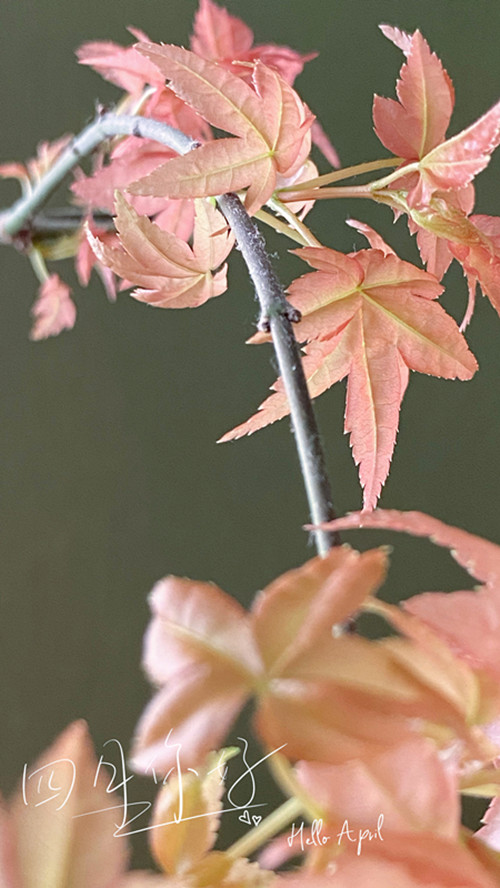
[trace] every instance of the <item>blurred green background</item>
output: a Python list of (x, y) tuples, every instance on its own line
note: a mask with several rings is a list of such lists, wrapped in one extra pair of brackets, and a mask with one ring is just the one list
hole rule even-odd
[[(152, 310), (123, 294), (112, 306), (95, 280), (87, 291), (75, 288), (79, 316), (75, 330), (40, 344), (28, 341), (29, 313), (37, 286), (27, 261), (8, 248), (1, 251), (0, 491), (2, 508), (0, 573), (1, 789), (10, 793), (23, 770), (73, 718), (86, 717), (98, 748), (107, 738), (118, 737), (126, 747), (150, 692), (139, 666), (142, 636), (148, 619), (147, 592), (167, 572), (216, 582), (248, 605), (254, 593), (276, 575), (314, 555), (302, 525), (309, 518), (287, 420), (235, 445), (216, 446), (216, 439), (255, 410), (275, 377), (270, 351), (243, 345), (254, 329), (257, 307), (239, 255), (232, 256), (229, 292), (195, 312)], [(487, 110), (500, 96), (500, 4), (477, 0), (261, 0), (228, 0), (226, 6), (254, 29), (257, 42), (276, 42), (321, 55), (307, 66), (296, 85), (334, 141), (344, 165), (385, 156), (371, 126), (372, 93), (391, 96), (403, 56), (376, 28), (383, 21), (407, 30), (421, 29), (453, 78), (458, 98), (450, 132), (457, 132)], [(77, 131), (92, 117), (96, 99), (112, 104), (119, 91), (75, 62), (74, 49), (90, 38), (128, 43), (127, 24), (142, 28), (153, 40), (187, 44), (196, 0), (86, 0), (4, 0), (0, 1), (1, 114), (0, 162), (31, 157), (38, 141)], [(413, 374), (402, 410), (398, 446), (381, 502), (385, 508), (418, 509), (500, 542), (498, 450), (499, 428), (500, 319), (481, 297), (467, 338), (482, 368), (474, 380), (464, 385)], [(390, 540), (395, 544), (391, 573), (383, 594), (398, 599), (428, 588), (453, 589), (470, 582), (446, 554), (421, 541), (365, 533), (348, 539), (363, 547)], [(363, 239), (343, 223), (351, 215), (373, 224), (406, 259), (417, 258), (403, 220), (393, 227), (390, 210), (362, 203), (336, 201), (316, 207), (308, 222), (325, 244), (344, 250), (363, 247)], [(317, 403), (338, 513), (360, 508), (361, 496), (347, 438), (342, 435), (345, 386), (340, 383)], [(500, 156), (477, 181), (476, 212), (500, 214)], [(293, 245), (273, 235), (268, 240), (285, 284), (304, 269), (287, 251)], [(458, 319), (466, 308), (466, 286), (457, 267), (448, 274), (445, 306)], [(8, 205), (17, 195), (15, 183), (1, 182), (0, 205)], [(74, 283), (74, 274), (69, 266), (54, 268)], [(139, 849), (137, 864), (147, 861)]]

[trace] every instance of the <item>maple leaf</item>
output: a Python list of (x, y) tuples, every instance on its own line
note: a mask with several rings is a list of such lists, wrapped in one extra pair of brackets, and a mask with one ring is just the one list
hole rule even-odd
[[(316, 270), (293, 282), (289, 289), (290, 302), (302, 313), (302, 321), (295, 327), (298, 341), (306, 341), (304, 369), (311, 397), (316, 397), (345, 376), (349, 377), (346, 401), (345, 431), (350, 433), (354, 459), (359, 468), (365, 509), (373, 509), (388, 473), (396, 438), (400, 406), (408, 381), (410, 369), (445, 378), (470, 379), (477, 368), (477, 364), (455, 322), (434, 299), (443, 291), (435, 277), (390, 253), (372, 249), (345, 255), (325, 247), (295, 251)], [(261, 406), (257, 414), (225, 435), (220, 441), (227, 441), (251, 433), (288, 414), (289, 408), (282, 381), (278, 380), (273, 387), (275, 391)]]
[(427, 268), (440, 279), (454, 258), (461, 264), (468, 282), (469, 296), (468, 305), (459, 330), (465, 329), (473, 313), (477, 283), (500, 315), (500, 220), (496, 217), (481, 215), (469, 215), (473, 201), (472, 185), (460, 192), (447, 194), (443, 192), (436, 192), (427, 207), (418, 208), (410, 207), (402, 195), (388, 197), (388, 203), (407, 213), (410, 232), (417, 235), (417, 242), (422, 259), (427, 264)]
[(420, 640), (386, 639), (373, 643), (361, 637), (332, 635), (332, 627), (363, 607), (383, 579), (386, 555), (381, 549), (360, 554), (340, 548), (278, 578), (257, 597), (250, 614), (214, 585), (170, 577), (157, 584), (152, 594), (153, 618), (145, 638), (144, 663), (147, 674), (159, 689), (138, 723), (132, 758), (136, 770), (147, 773), (152, 766), (157, 773), (166, 773), (175, 763), (176, 749), (181, 749), (182, 769), (196, 768), (210, 750), (217, 748), (248, 696), (256, 696), (256, 729), (268, 749), (281, 749), (286, 758), (339, 763), (377, 753), (413, 738), (415, 724), (433, 726), (430, 735), (448, 743), (457, 735), (472, 743), (466, 747), (477, 757), (479, 743), (471, 733), (477, 719), (477, 683), (474, 674), (437, 639), (425, 646)]
[[(182, 743), (182, 768), (196, 767), (209, 751), (218, 747), (236, 714), (253, 691), (259, 698), (259, 731), (268, 743), (286, 744), (285, 755), (305, 757), (298, 752), (310, 742), (311, 758), (323, 755), (352, 757), (354, 747), (395, 740), (395, 726), (404, 733), (402, 718), (378, 719), (374, 711), (368, 718), (371, 727), (362, 728), (358, 700), (353, 715), (346, 700), (354, 695), (335, 690), (334, 666), (327, 664), (332, 655), (336, 664), (346, 655), (343, 649), (335, 655), (338, 640), (332, 640), (331, 625), (345, 619), (381, 581), (385, 559), (383, 551), (375, 551), (360, 560), (356, 553), (336, 549), (324, 559), (317, 558), (277, 579), (258, 598), (250, 615), (239, 604), (215, 586), (172, 577), (158, 583), (151, 596), (153, 618), (145, 638), (144, 665), (149, 676), (161, 688), (144, 713), (138, 726), (132, 757), (135, 769), (145, 772), (152, 764), (159, 773), (172, 767), (176, 744)], [(323, 676), (316, 674), (316, 681), (307, 678), (307, 654), (321, 639), (329, 650), (324, 657)], [(288, 710), (282, 715), (278, 709), (293, 707), (295, 720), (292, 739)], [(349, 639), (354, 642), (352, 657), (360, 661), (358, 642), (366, 648), (365, 640)], [(325, 708), (327, 689), (339, 705)], [(365, 681), (373, 680), (373, 663), (371, 657)], [(383, 658), (373, 654), (382, 670)], [(311, 704), (316, 715), (310, 718)], [(317, 683), (316, 701), (312, 700)]]
[(52, 336), (56, 336), (64, 330), (73, 328), (76, 320), (76, 307), (71, 298), (71, 290), (56, 274), (52, 274), (43, 283), (40, 288), (38, 297), (33, 306), (31, 312), (35, 319), (30, 335), (31, 339), (36, 341)]
[(437, 56), (431, 52), (427, 42), (418, 30), (411, 36), (389, 26), (381, 25), (382, 33), (403, 51), (407, 59), (400, 72), (396, 87), (398, 101), (375, 95), (373, 105), (373, 117), (377, 136), (389, 150), (409, 161), (420, 159), (444, 139), (452, 114), (454, 103), (454, 91), (452, 82)]
[[(257, 864), (235, 856), (230, 853), (212, 850), (217, 838), (222, 806), (221, 800), (226, 788), (221, 774), (225, 763), (237, 753), (237, 748), (220, 750), (209, 755), (200, 770), (170, 777), (166, 780), (157, 798), (150, 827), (150, 845), (154, 858), (163, 871), (182, 880), (182, 884), (193, 885), (202, 884), (208, 888), (266, 888), (274, 881), (274, 874), (263, 871)], [(174, 884), (180, 886), (180, 881)]]
[[(303, 55), (287, 47), (270, 44), (253, 46), (253, 32), (242, 20), (229, 14), (227, 10), (218, 6), (210, 0), (200, 0), (200, 5), (194, 19), (194, 33), (191, 38), (191, 49), (198, 55), (226, 66), (239, 76), (248, 80), (252, 77), (250, 64), (259, 60), (269, 67), (274, 68), (291, 86), (303, 69), (304, 64), (317, 56), (316, 52)], [(340, 163), (338, 155), (329, 138), (317, 120), (314, 120), (311, 130), (312, 140), (332, 166), (339, 167)]]
[(455, 238), (451, 235), (448, 239), (448, 246), (451, 253), (462, 265), (469, 284), (469, 307), (461, 327), (466, 326), (472, 314), (474, 303), (474, 294), (478, 283), (483, 293), (487, 296), (495, 309), (500, 315), (500, 218), (483, 215), (474, 215), (467, 218), (468, 228), (468, 236), (466, 241)]
[[(115, 192), (123, 189), (140, 176), (147, 174), (169, 159), (175, 156), (171, 150), (158, 144), (132, 137), (128, 139), (127, 154), (111, 155), (110, 163), (95, 170), (90, 177), (77, 173), (77, 177), (71, 188), (79, 203), (88, 208), (113, 211)], [(130, 201), (138, 213), (153, 215), (165, 207), (165, 199), (134, 197)]]
[(446, 642), (454, 654), (477, 671), (490, 677), (496, 688), (500, 680), (500, 652), (498, 642), (498, 629), (500, 625), (500, 546), (455, 527), (451, 527), (432, 517), (418, 512), (405, 512), (377, 510), (371, 514), (354, 513), (333, 524), (338, 529), (343, 528), (366, 527), (407, 532), (415, 536), (427, 537), (436, 544), (448, 548), (454, 558), (470, 575), (485, 584), (476, 591), (459, 591), (447, 593), (433, 592), (416, 595), (402, 603), (404, 610), (419, 618)]
[[(90, 66), (95, 70), (105, 79), (115, 84), (134, 97), (139, 96), (146, 85), (150, 84), (163, 89), (164, 84), (157, 68), (137, 52), (134, 46), (124, 47), (110, 41), (93, 41), (84, 43), (76, 52), (79, 63)], [(149, 41), (148, 35), (138, 29), (128, 28), (129, 32), (134, 36), (137, 41)]]
[(416, 172), (411, 171), (411, 177), (404, 180), (410, 206), (419, 207), (426, 206), (435, 191), (450, 191), (465, 188), (489, 162), (492, 151), (498, 146), (500, 139), (500, 101), (496, 104), (477, 121), (457, 135), (444, 141), (454, 104), (454, 92), (450, 78), (435, 54), (431, 52), (427, 43), (418, 30), (411, 36), (388, 26), (382, 26), (383, 33), (403, 51), (407, 59), (401, 70), (397, 88), (398, 101), (375, 96), (373, 107), (375, 130), (382, 143), (397, 155), (405, 158), (405, 163), (400, 169), (404, 176), (406, 164), (418, 164)]
[(139, 216), (118, 192), (116, 198), (117, 213), (115, 223), (122, 249), (116, 249), (107, 245), (88, 230), (89, 241), (99, 261), (124, 279), (127, 286), (139, 285), (131, 295), (138, 300), (158, 307), (169, 308), (195, 307), (224, 292), (226, 288), (226, 266), (219, 268), (233, 246), (234, 238), (228, 231), (222, 215), (205, 201), (197, 201), (193, 244), (192, 248), (182, 239), (167, 231), (162, 230), (145, 216)]
[[(259, 60), (269, 67), (275, 68), (287, 82), (291, 85), (303, 69), (305, 63), (317, 56), (315, 52), (303, 55), (287, 47), (270, 44), (253, 46), (253, 31), (240, 19), (229, 14), (227, 10), (218, 6), (210, 0), (200, 0), (200, 4), (194, 20), (194, 32), (191, 38), (191, 50), (201, 57), (231, 66), (236, 62), (252, 63)], [(245, 73), (242, 65), (241, 75)]]
[(211, 196), (247, 188), (246, 205), (249, 212), (255, 212), (273, 194), (277, 175), (290, 176), (300, 169), (309, 154), (312, 116), (295, 92), (276, 72), (260, 63), (255, 64), (253, 79), (255, 89), (229, 71), (179, 47), (139, 44), (138, 49), (151, 59), (171, 82), (170, 87), (209, 123), (237, 137), (215, 140), (195, 149), (185, 156), (174, 158), (128, 188), (131, 193), (175, 198)]
[(111, 776), (97, 763), (85, 722), (79, 721), (70, 725), (42, 755), (32, 767), (27, 767), (23, 785), (8, 804), (0, 803), (0, 884), (9, 888), (42, 888), (111, 888), (168, 888), (168, 881), (162, 877), (139, 873), (127, 873), (128, 850), (125, 838), (115, 835), (117, 826), (116, 800), (110, 794)]

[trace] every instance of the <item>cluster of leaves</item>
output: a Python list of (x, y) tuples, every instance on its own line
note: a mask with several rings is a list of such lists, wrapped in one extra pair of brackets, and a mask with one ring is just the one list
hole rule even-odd
[[(500, 547), (421, 514), (379, 511), (353, 514), (334, 523), (335, 528), (368, 527), (409, 532), (451, 549), (454, 558), (484, 585), (477, 591), (418, 594), (400, 606), (387, 605), (374, 597), (385, 576), (387, 552), (377, 548), (361, 554), (345, 546), (283, 575), (258, 594), (250, 613), (214, 585), (168, 576), (151, 593), (152, 619), (145, 638), (143, 667), (158, 690), (139, 722), (130, 764), (138, 773), (166, 775), (147, 828), (152, 854), (163, 875), (126, 872), (126, 838), (118, 828), (120, 803), (111, 777), (106, 786), (105, 769), (97, 768), (83, 723), (72, 725), (28, 773), (45, 776), (53, 793), (47, 804), (31, 802), (25, 786), (3, 810), (0, 822), (0, 875), (8, 888), (79, 888), (84, 885), (232, 888), (372, 886), (494, 888), (500, 880), (500, 772), (496, 766), (500, 741), (500, 659), (495, 629), (500, 620)], [(234, 751), (215, 752), (248, 696), (256, 699), (255, 730), (283, 789), (295, 802), (291, 832), (289, 811), (269, 829), (265, 820), (253, 829), (255, 848), (283, 829), (252, 864), (235, 848), (214, 850), (220, 819), (227, 805), (224, 764)], [(332, 635), (332, 627), (364, 611), (379, 613), (398, 634), (372, 641), (352, 634)], [(493, 798), (482, 828), (474, 834), (460, 825), (460, 794)], [(303, 822), (322, 823), (330, 842), (315, 842)], [(303, 865), (292, 873), (273, 873), (290, 857), (301, 857)], [(353, 839), (375, 830), (379, 821), (378, 841), (361, 846)], [(68, 762), (75, 767), (74, 786), (64, 801), (62, 789), (68, 786)], [(334, 841), (347, 827), (350, 841)]]
[[(251, 29), (209, 0), (200, 0), (189, 51), (175, 46), (153, 44), (141, 31), (131, 31), (140, 43), (126, 48), (100, 41), (83, 45), (78, 59), (126, 91), (117, 111), (156, 119), (188, 133), (200, 146), (180, 158), (165, 145), (133, 136), (117, 139), (98, 157), (90, 177), (79, 171), (72, 191), (88, 215), (88, 223), (73, 240), (80, 280), (85, 284), (95, 263), (111, 296), (115, 296), (114, 276), (140, 300), (159, 307), (196, 307), (226, 290), (226, 267), (221, 268), (234, 242), (212, 200), (219, 194), (238, 191), (248, 210), (306, 245), (296, 253), (315, 270), (289, 285), (290, 302), (303, 314), (295, 335), (305, 346), (305, 369), (312, 398), (348, 376), (345, 432), (349, 432), (367, 509), (374, 508), (388, 473), (396, 439), (401, 402), (412, 370), (447, 378), (470, 379), (478, 367), (462, 333), (472, 314), (477, 282), (500, 312), (500, 219), (471, 214), (474, 202), (473, 178), (485, 167), (500, 141), (500, 102), (462, 133), (445, 139), (455, 99), (451, 79), (418, 30), (412, 36), (386, 25), (381, 30), (406, 56), (397, 85), (397, 100), (374, 96), (373, 115), (376, 133), (394, 157), (377, 165), (398, 167), (394, 172), (361, 186), (340, 189), (391, 206), (397, 216), (405, 213), (427, 271), (404, 261), (367, 225), (353, 222), (367, 235), (371, 248), (345, 255), (316, 241), (302, 222), (316, 199), (339, 196), (338, 189), (325, 186), (363, 170), (365, 165), (320, 176), (309, 156), (313, 139), (333, 165), (338, 163), (335, 150), (292, 84), (309, 57), (276, 45), (254, 46)], [(48, 272), (34, 309), (33, 339), (54, 335), (74, 324), (76, 313), (68, 287)], [(461, 329), (436, 301), (443, 291), (440, 281), (454, 258), (461, 262), (469, 284), (469, 304)], [(222, 441), (249, 434), (289, 413), (280, 379), (256, 415), (223, 437)], [(17, 163), (2, 166), (0, 173), (21, 177), (28, 191), (65, 149), (64, 139), (52, 146), (42, 146), (41, 156), (26, 169)], [(115, 214), (115, 232), (100, 232), (91, 214), (102, 210)], [(216, 139), (212, 128), (232, 135)], [(267, 203), (281, 219), (261, 209)], [(58, 255), (52, 243), (47, 256)]]

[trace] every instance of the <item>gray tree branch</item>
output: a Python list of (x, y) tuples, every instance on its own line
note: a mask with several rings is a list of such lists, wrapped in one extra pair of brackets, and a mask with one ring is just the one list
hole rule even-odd
[[(292, 321), (301, 317), (286, 300), (283, 289), (272, 266), (263, 238), (254, 221), (250, 218), (238, 196), (234, 194), (225, 194), (217, 198), (220, 207), (235, 235), (256, 290), (260, 305), (260, 326), (270, 329), (279, 367), (290, 407), (292, 424), (309, 506), (312, 523), (316, 525), (333, 520), (335, 516), (325, 460), (318, 429), (303, 370), (300, 351), (293, 332)], [(6, 244), (14, 242), (17, 235), (30, 224), (52, 193), (71, 170), (105, 140), (118, 135), (133, 135), (154, 140), (169, 147), (180, 154), (185, 154), (200, 144), (169, 125), (148, 118), (107, 113), (99, 116), (77, 136), (61, 154), (44, 178), (27, 195), (23, 195), (12, 207), (0, 213), (0, 242)], [(340, 543), (338, 534), (316, 529), (314, 535), (318, 553), (325, 555), (331, 546)]]

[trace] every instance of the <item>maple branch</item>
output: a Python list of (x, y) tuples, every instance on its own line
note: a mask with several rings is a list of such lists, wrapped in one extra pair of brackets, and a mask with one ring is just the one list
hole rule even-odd
[[(261, 309), (260, 328), (270, 330), (290, 409), (293, 428), (313, 525), (319, 525), (335, 519), (325, 459), (302, 365), (301, 354), (292, 329), (292, 321), (300, 320), (300, 315), (286, 300), (283, 289), (272, 266), (263, 237), (236, 194), (225, 194), (217, 198), (220, 207), (235, 234), (248, 270), (256, 289)], [(62, 152), (48, 172), (29, 194), (23, 195), (10, 209), (0, 213), (0, 242), (9, 243), (26, 227), (34, 216), (67, 174), (79, 163), (82, 157), (92, 152), (102, 141), (117, 135), (133, 135), (154, 140), (171, 148), (181, 155), (200, 145), (177, 129), (153, 119), (136, 116), (105, 113), (84, 129)], [(317, 550), (323, 555), (340, 542), (339, 533), (318, 528), (314, 533)]]
[(153, 140), (168, 146), (178, 153), (184, 154), (200, 144), (173, 127), (153, 119), (137, 116), (106, 113), (100, 115), (77, 136), (70, 143), (61, 153), (45, 176), (35, 185), (29, 193), (24, 195), (9, 209), (0, 213), (0, 242), (7, 243), (21, 231), (67, 175), (82, 159), (96, 149), (103, 141), (118, 135), (128, 136), (132, 135)]
[[(292, 425), (311, 514), (314, 525), (322, 522), (316, 516), (333, 513), (332, 498), (325, 460), (318, 429), (304, 374), (299, 346), (294, 336), (288, 303), (285, 298), (282, 286), (272, 266), (263, 237), (254, 222), (249, 216), (237, 195), (228, 193), (217, 198), (219, 205), (236, 237), (251, 278), (255, 286), (265, 324), (269, 326), (290, 409)], [(339, 537), (325, 530), (315, 530), (314, 535), (319, 554), (326, 554), (332, 545), (339, 545)]]

